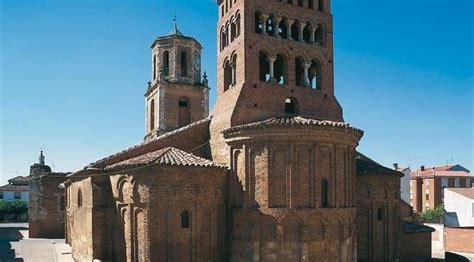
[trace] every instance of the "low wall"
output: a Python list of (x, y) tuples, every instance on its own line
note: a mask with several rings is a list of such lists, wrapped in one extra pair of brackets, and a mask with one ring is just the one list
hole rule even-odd
[(466, 253), (474, 253), (474, 227), (455, 228), (451, 228), (445, 227), (444, 230), (444, 247), (445, 251), (461, 252)]

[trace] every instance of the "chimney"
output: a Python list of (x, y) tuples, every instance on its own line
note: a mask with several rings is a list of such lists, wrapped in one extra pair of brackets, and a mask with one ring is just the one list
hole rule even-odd
[(399, 164), (397, 163), (393, 163), (393, 168), (396, 170), (400, 169), (399, 168)]
[(425, 166), (423, 164), (420, 169), (422, 170), (420, 171), (425, 171)]

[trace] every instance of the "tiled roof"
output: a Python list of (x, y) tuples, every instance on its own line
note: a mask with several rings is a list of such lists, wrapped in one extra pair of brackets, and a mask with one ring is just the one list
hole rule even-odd
[(471, 199), (474, 199), (474, 188), (448, 188), (444, 189), (447, 190), (452, 191), (456, 193), (464, 196)]
[(208, 118), (198, 121), (183, 127), (166, 133), (160, 136), (154, 138), (126, 149), (115, 154), (108, 156), (88, 165), (88, 167), (100, 167), (109, 160), (114, 158), (118, 156), (124, 155), (125, 156), (131, 154), (133, 155), (133, 151), (141, 151), (140, 149), (151, 145), (159, 141), (176, 134), (193, 128), (197, 126), (205, 123), (209, 123), (211, 121), (211, 117), (208, 117)]
[(435, 231), (435, 229), (431, 227), (426, 226), (422, 224), (414, 223), (415, 222), (402, 221), (402, 226), (405, 233), (417, 233), (430, 232), (430, 233)]
[(474, 176), (469, 173), (462, 171), (438, 171), (431, 169), (432, 170), (419, 171), (415, 171), (410, 173), (411, 178), (412, 177), (435, 177), (433, 176), (440, 177), (470, 177), (474, 178)]
[[(444, 165), (429, 167), (424, 167), (425, 171), (427, 170), (444, 171), (465, 171), (469, 173), (469, 170), (458, 164), (454, 164), (456, 165)], [(421, 171), (421, 168), (418, 168), (418, 169), (414, 171)]]
[(18, 192), (19, 191), (24, 192), (29, 191), (29, 186), (27, 185), (18, 185), (6, 184), (8, 185), (0, 186), (0, 191), (14, 191)]
[(228, 129), (224, 131), (224, 134), (232, 133), (233, 132), (247, 129), (260, 128), (283, 127), (287, 126), (298, 127), (313, 127), (317, 126), (320, 127), (322, 126), (343, 128), (353, 130), (362, 134), (364, 134), (362, 130), (355, 128), (344, 122), (339, 122), (324, 120), (318, 120), (314, 119), (304, 118), (300, 116), (293, 116), (289, 117), (276, 117), (261, 121), (247, 124), (233, 127)]
[(17, 185), (28, 185), (29, 181), (29, 177), (27, 176), (18, 176), (8, 180), (9, 183)]
[(385, 167), (366, 156), (359, 152), (356, 152), (356, 157), (357, 175), (390, 175), (402, 177), (404, 175), (403, 174), (397, 171), (390, 168)]
[(124, 169), (129, 169), (141, 167), (149, 165), (157, 165), (180, 166), (209, 167), (226, 168), (226, 166), (215, 163), (207, 159), (201, 158), (194, 155), (172, 147), (168, 147), (149, 153), (133, 158), (108, 166), (104, 169), (107, 171), (114, 171)]

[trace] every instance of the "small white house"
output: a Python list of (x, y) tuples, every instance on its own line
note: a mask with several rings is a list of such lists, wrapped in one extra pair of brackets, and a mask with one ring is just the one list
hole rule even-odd
[(450, 227), (470, 227), (474, 226), (474, 188), (444, 188), (444, 207), (446, 211), (445, 218), (445, 226)]
[(0, 200), (8, 201), (12, 201), (19, 200), (27, 202), (29, 201), (29, 177), (18, 176), (9, 180), (8, 179), (8, 184), (3, 186), (0, 186)]

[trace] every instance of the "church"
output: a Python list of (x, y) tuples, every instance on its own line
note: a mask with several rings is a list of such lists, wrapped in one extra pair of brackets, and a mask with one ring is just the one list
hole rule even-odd
[(198, 40), (181, 32), (176, 25), (169, 34), (155, 39), (151, 46), (151, 77), (145, 92), (145, 135), (142, 143), (97, 161), (69, 175), (62, 185), (65, 189), (65, 236), (76, 261), (251, 261), (400, 261), (400, 240), (403, 234), (400, 207), (400, 178), (403, 174), (380, 165), (356, 150), (364, 132), (344, 121), (343, 110), (334, 94), (333, 26), (329, 0), (218, 0), (217, 49), (217, 100), (213, 110), (209, 110), (209, 86), (206, 74), (201, 71), (201, 45)]

